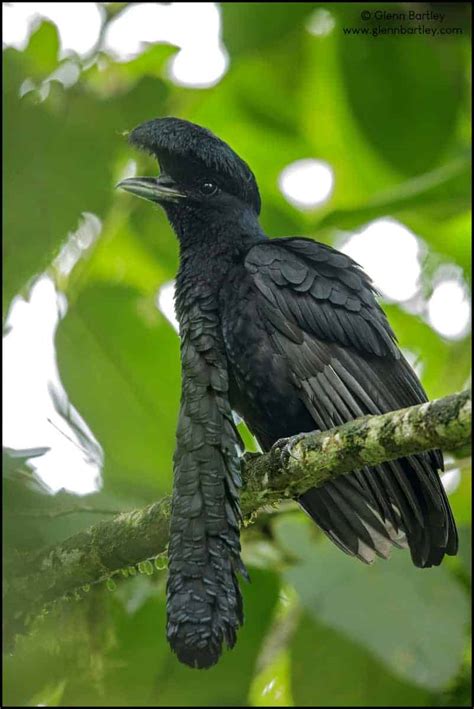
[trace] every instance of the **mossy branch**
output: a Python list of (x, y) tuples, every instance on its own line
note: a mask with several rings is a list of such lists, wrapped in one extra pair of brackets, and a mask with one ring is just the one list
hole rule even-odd
[[(449, 450), (463, 449), (470, 444), (471, 418), (471, 392), (467, 391), (434, 401), (382, 415), (360, 418), (328, 431), (290, 439), (287, 456), (282, 456), (278, 448), (246, 461), (241, 501), (244, 518), (253, 516), (264, 507), (301, 494), (313, 486), (320, 486), (329, 479), (366, 465), (372, 466), (403, 456), (438, 448)], [(121, 569), (132, 566), (163, 553), (167, 547), (170, 510), (170, 498), (163, 499), (142, 509), (119, 514), (69, 538), (57, 545), (8, 560), (5, 565), (6, 587), (4, 609), (12, 630), (18, 629), (15, 620), (38, 612), (47, 604), (82, 587), (104, 580)]]

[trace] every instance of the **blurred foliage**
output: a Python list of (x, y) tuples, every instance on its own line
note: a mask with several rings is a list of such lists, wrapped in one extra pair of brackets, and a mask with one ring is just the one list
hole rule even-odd
[[(146, 175), (157, 170), (154, 162), (130, 151), (123, 134), (142, 121), (162, 115), (176, 115), (207, 126), (232, 145), (253, 166), (263, 197), (262, 225), (270, 236), (307, 235), (328, 243), (378, 217), (392, 216), (411, 228), (425, 243), (422, 290), (429, 297), (437, 267), (454, 263), (470, 283), (469, 84), (469, 15), (467, 3), (445, 4), (446, 23), (464, 28), (463, 36), (393, 38), (343, 35), (342, 26), (360, 26), (361, 3), (222, 3), (223, 40), (231, 58), (228, 72), (214, 88), (196, 89), (177, 86), (167, 77), (167, 62), (177, 50), (166, 44), (147, 45), (135, 59), (118, 62), (97, 47), (86, 61), (71, 53), (62, 59), (56, 25), (44, 20), (33, 30), (26, 50), (4, 49), (4, 315), (15, 294), (27, 295), (35, 276), (47, 270), (68, 298), (68, 309), (58, 328), (56, 342), (60, 376), (71, 401), (104, 449), (103, 490), (80, 500), (64, 491), (52, 498), (24, 462), (38, 451), (4, 452), (7, 552), (53, 543), (105, 516), (105, 512), (144, 504), (169, 491), (179, 393), (179, 345), (177, 335), (156, 306), (157, 291), (177, 273), (177, 247), (163, 214), (113, 188), (132, 158)], [(461, 484), (450, 499), (460, 528), (461, 553), (438, 569), (422, 572), (412, 567), (407, 554), (395, 552), (391, 561), (366, 568), (343, 555), (296, 513), (275, 515), (242, 535), (253, 584), (244, 586), (246, 621), (235, 649), (207, 674), (180, 667), (165, 641), (164, 572), (121, 580), (112, 594), (104, 584), (56, 606), (33, 624), (4, 664), (4, 704), (11, 706), (441, 706), (469, 705), (468, 598), (470, 587), (470, 464), (461, 461)], [(423, 382), (431, 398), (451, 393), (464, 387), (470, 371), (469, 337), (455, 342), (442, 339), (422, 318), (393, 303), (385, 307), (402, 346), (414, 353), (423, 365)], [(335, 190), (320, 208), (303, 213), (286, 202), (278, 188), (278, 173), (291, 161), (312, 156), (330, 163), (335, 173)], [(68, 276), (51, 264), (88, 211), (101, 219), (100, 237), (84, 249)], [(315, 36), (306, 30), (311, 13), (329, 10), (335, 23), (331, 31)], [(299, 619), (283, 633), (278, 633), (291, 587)], [(104, 16), (109, 22), (127, 3), (108, 3)], [(371, 9), (406, 10), (406, 4), (371, 4)], [(420, 11), (438, 9), (438, 5), (419, 4)], [(75, 75), (77, 80), (64, 83), (60, 77)]]

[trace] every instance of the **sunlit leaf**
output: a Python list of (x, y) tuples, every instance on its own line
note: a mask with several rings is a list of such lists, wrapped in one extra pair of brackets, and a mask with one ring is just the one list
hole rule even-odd
[(58, 31), (56, 25), (49, 21), (43, 20), (36, 30), (31, 35), (23, 56), (27, 60), (29, 69), (35, 77), (44, 78), (56, 68), (58, 63), (58, 56), (60, 45)]

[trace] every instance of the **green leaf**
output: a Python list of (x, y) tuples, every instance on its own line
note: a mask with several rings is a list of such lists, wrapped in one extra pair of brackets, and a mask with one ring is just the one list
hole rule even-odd
[(313, 528), (302, 520), (279, 519), (276, 525), (277, 536), (283, 546), (299, 561), (285, 573), (285, 579), (294, 586), (307, 610), (316, 621), (341, 633), (370, 652), (392, 672), (404, 680), (432, 690), (442, 689), (455, 676), (461, 665), (469, 617), (469, 604), (464, 590), (444, 567), (422, 570), (413, 567), (408, 553), (394, 549), (390, 561), (378, 561), (370, 568), (345, 555), (326, 539), (316, 543), (312, 540)]
[(154, 297), (160, 285), (174, 278), (176, 272), (177, 248), (174, 237), (168, 224), (162, 224), (157, 211), (145, 204), (139, 205), (146, 215), (147, 206), (150, 213), (148, 220), (134, 228), (134, 219), (128, 210), (120, 208), (120, 213), (105, 223), (101, 236), (91, 253), (77, 264), (68, 280), (66, 288), (67, 294), (75, 298), (82, 289), (96, 283), (114, 284), (132, 287), (146, 296)]
[(304, 19), (319, 3), (310, 3), (292, 2), (291, 4), (273, 3), (270, 11), (267, 3), (257, 2), (245, 2), (243, 3), (222, 3), (221, 7), (223, 18), (223, 34), (224, 42), (232, 56), (238, 56), (248, 52), (261, 51), (269, 45), (275, 45), (282, 41), (286, 35), (294, 30), (302, 27)]
[(149, 115), (150, 95), (154, 95), (155, 107), (165, 98), (166, 90), (158, 79), (144, 78), (129, 92), (103, 101), (80, 85), (67, 91), (56, 82), (52, 82), (48, 98), (40, 104), (34, 104), (34, 91), (20, 99), (17, 91), (26, 73), (25, 60), (21, 53), (9, 49), (4, 52), (4, 91), (6, 108), (4, 116), (4, 249), (4, 308), (35, 274), (47, 268), (70, 231), (77, 229), (82, 212), (89, 211), (103, 218), (114, 197), (114, 164), (117, 154), (127, 151), (127, 145), (120, 132), (133, 126)]
[(58, 362), (62, 379), (71, 401), (85, 419), (104, 449), (105, 459), (104, 477), (107, 490), (129, 495), (135, 501), (152, 499), (170, 490), (175, 431), (180, 390), (179, 341), (174, 331), (157, 309), (152, 300), (144, 299), (137, 290), (118, 286), (101, 284), (86, 288), (72, 305), (57, 331)]
[(388, 317), (390, 323), (399, 340), (400, 347), (408, 349), (417, 356), (422, 366), (421, 380), (429, 398), (434, 399), (464, 389), (464, 383), (470, 371), (470, 336), (458, 341), (447, 341), (442, 338), (426, 323), (420, 317), (408, 313), (398, 306), (384, 303), (383, 308)]
[(459, 528), (459, 553), (461, 562), (465, 573), (471, 580), (472, 572), (472, 542), (471, 525), (464, 525)]
[(47, 267), (70, 231), (76, 229), (82, 212), (89, 211), (102, 215), (110, 201), (112, 176), (110, 161), (115, 138), (109, 125), (108, 134), (99, 135), (100, 111), (97, 124), (93, 120), (98, 108), (79, 92), (67, 93), (54, 81), (47, 101), (40, 104), (34, 104), (30, 95), (20, 99), (18, 95), (21, 56), (13, 50), (7, 50), (4, 55), (6, 100), (4, 142), (5, 175), (4, 188), (5, 207), (4, 214), (4, 308), (32, 276)]
[[(472, 224), (470, 206), (464, 211), (459, 203), (460, 209), (452, 216), (448, 218), (436, 219), (437, 208), (434, 204), (429, 216), (426, 212), (421, 215), (419, 211), (404, 215), (400, 215), (401, 221), (427, 242), (433, 251), (437, 253), (446, 261), (450, 261), (462, 267), (464, 278), (470, 283), (471, 279)], [(466, 184), (471, 184), (469, 179)], [(440, 199), (442, 205), (444, 200)]]
[(328, 162), (334, 173), (334, 190), (330, 200), (319, 213), (323, 214), (330, 209), (341, 209), (352, 208), (368, 201), (374, 194), (397, 184), (400, 178), (396, 172), (367, 141), (359, 124), (355, 117), (342, 81), (340, 61), (338, 31), (336, 27), (328, 36), (314, 37), (309, 34), (301, 39), (305, 48), (305, 61), (297, 75), (298, 97), (295, 109), (300, 116), (301, 131), (310, 143), (312, 151), (305, 157), (313, 157)]
[(35, 31), (31, 35), (28, 44), (24, 52), (24, 56), (28, 63), (28, 68), (36, 78), (44, 78), (53, 72), (57, 67), (60, 44), (58, 32), (56, 25), (49, 21), (43, 20)]
[(343, 634), (320, 622), (307, 612), (301, 620), (290, 646), (292, 691), (296, 706), (343, 707), (428, 706), (430, 697), (426, 690), (400, 680), (385, 668), (383, 663), (377, 660), (366, 650)]
[[(118, 90), (122, 91), (128, 89), (144, 77), (152, 77), (162, 79), (164, 75), (166, 66), (170, 58), (178, 51), (177, 47), (170, 44), (158, 43), (150, 45), (140, 54), (132, 60), (124, 62), (116, 62), (107, 53), (100, 54), (100, 60), (85, 70), (83, 75), (84, 81), (100, 94), (105, 95), (116, 95)], [(163, 87), (163, 82), (159, 82)]]
[[(464, 98), (464, 81), (463, 38), (433, 37), (419, 35), (407, 37), (393, 36), (368, 37), (361, 35), (349, 35), (339, 32), (339, 40), (343, 81), (354, 114), (367, 138), (384, 159), (403, 174), (416, 175), (437, 166), (453, 145), (457, 118)], [(346, 23), (360, 26), (360, 10), (353, 7), (346, 14)], [(385, 23), (375, 20), (364, 24), (369, 30)], [(405, 30), (417, 24), (405, 22)], [(394, 27), (392, 22), (384, 24)]]
[[(464, 462), (459, 461), (461, 478), (460, 484), (449, 497), (451, 506), (457, 525), (461, 526), (470, 531), (472, 519), (472, 463), (470, 458)], [(461, 556), (470, 556), (466, 551), (466, 537), (460, 540), (460, 552)]]
[[(367, 203), (353, 209), (336, 210), (328, 213), (318, 222), (318, 229), (333, 226), (340, 228), (354, 228), (383, 215), (389, 214), (393, 215), (405, 210), (418, 210), (422, 209), (428, 212), (435, 210), (441, 216), (450, 216), (458, 213), (460, 208), (469, 206), (470, 200), (470, 161), (468, 157), (461, 157), (450, 163), (430, 172), (411, 179), (373, 196)], [(439, 213), (444, 207), (444, 215)]]

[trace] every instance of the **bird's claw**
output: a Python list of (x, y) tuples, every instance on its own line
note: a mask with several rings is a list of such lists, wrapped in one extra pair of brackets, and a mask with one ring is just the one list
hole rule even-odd
[(293, 455), (292, 450), (295, 444), (302, 440), (306, 437), (315, 432), (304, 432), (290, 437), (278, 439), (272, 446), (271, 450), (280, 456), (280, 462), (283, 468), (287, 465), (290, 457), (297, 461), (297, 457)]
[(291, 450), (292, 440), (294, 440), (290, 437), (288, 438), (282, 438), (277, 441), (272, 447), (272, 451), (279, 455), (281, 467), (285, 467), (287, 464), (289, 459), (292, 455)]

